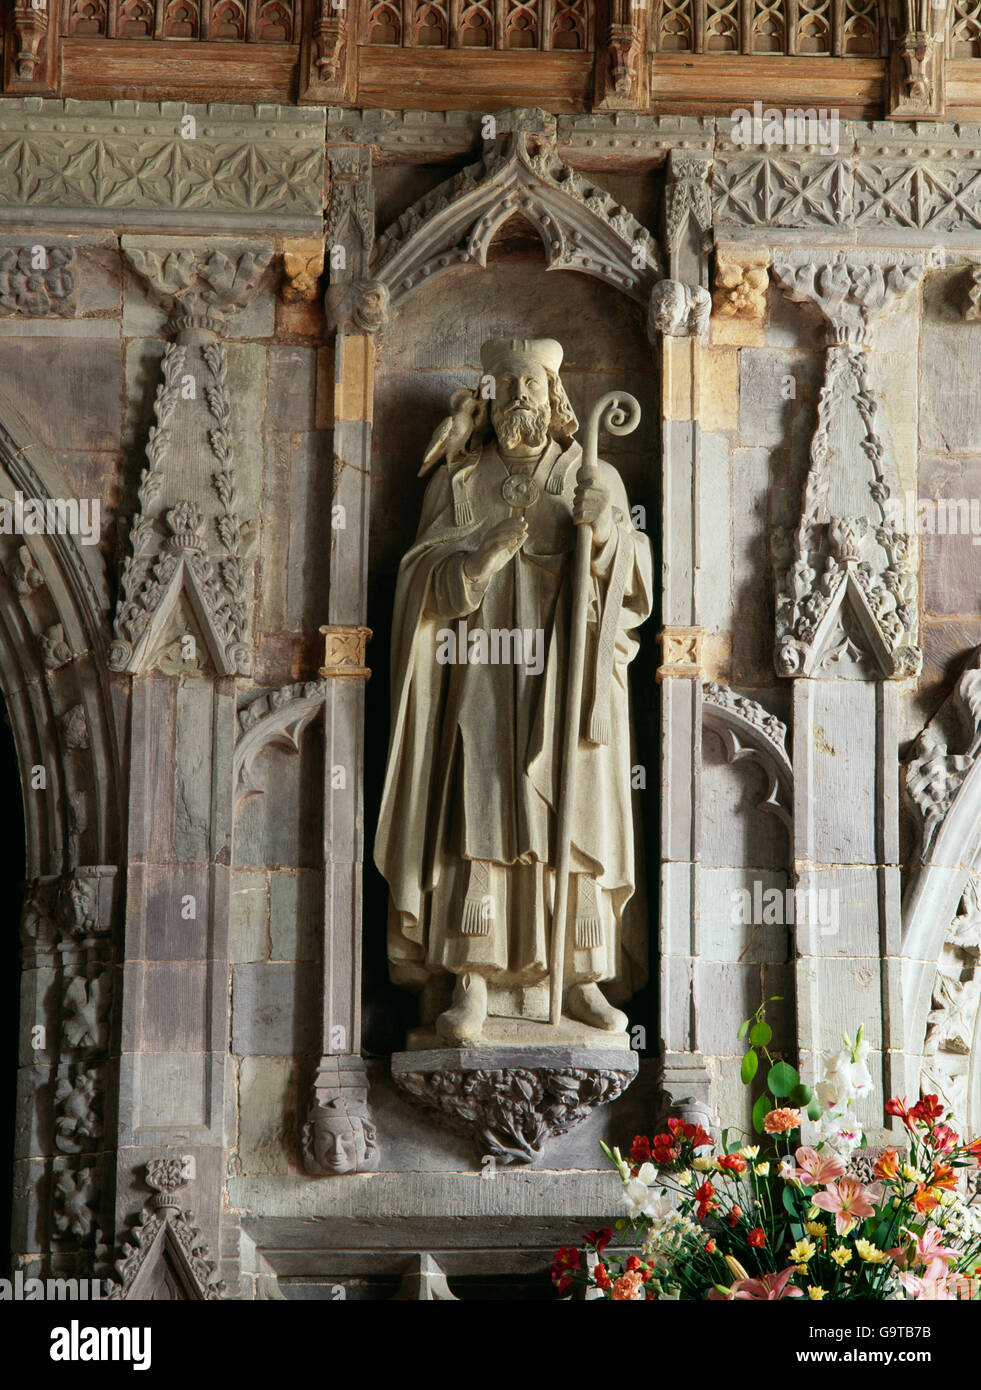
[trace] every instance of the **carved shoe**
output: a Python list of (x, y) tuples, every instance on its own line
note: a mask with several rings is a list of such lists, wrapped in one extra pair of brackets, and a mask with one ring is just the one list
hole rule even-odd
[(487, 983), (482, 975), (468, 972), (458, 976), (453, 997), (453, 1004), (437, 1018), (435, 1026), (438, 1034), (445, 1042), (458, 1046), (474, 1044), (480, 1040), (487, 1013)]
[(625, 1032), (628, 1024), (627, 1015), (614, 1007), (609, 1003), (596, 983), (571, 985), (566, 992), (564, 1003), (564, 1012), (566, 1016), (598, 1029), (614, 1032)]

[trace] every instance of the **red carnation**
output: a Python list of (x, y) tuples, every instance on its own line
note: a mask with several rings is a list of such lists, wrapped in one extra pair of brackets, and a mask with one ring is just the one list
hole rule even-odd
[(637, 1255), (630, 1255), (627, 1260), (625, 1266), (625, 1272), (629, 1273), (640, 1269), (643, 1263)]
[(718, 1166), (720, 1170), (731, 1171), (737, 1173), (742, 1173), (747, 1167), (746, 1161), (742, 1156), (737, 1153), (731, 1153), (723, 1156), (718, 1159)]
[(608, 1289), (611, 1285), (611, 1281), (605, 1265), (600, 1262), (593, 1268), (593, 1275), (596, 1286), (601, 1289)]
[(707, 1213), (717, 1205), (715, 1198), (715, 1190), (711, 1182), (706, 1179), (694, 1194), (697, 1205), (697, 1216), (699, 1220), (703, 1219)]
[(766, 1238), (764, 1230), (760, 1227), (756, 1227), (747, 1235), (747, 1242), (751, 1247), (758, 1248), (764, 1247), (766, 1243)]

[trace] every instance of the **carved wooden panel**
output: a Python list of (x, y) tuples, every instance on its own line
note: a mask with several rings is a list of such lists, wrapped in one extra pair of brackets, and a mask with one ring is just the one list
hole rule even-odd
[(974, 59), (981, 58), (981, 0), (953, 0), (949, 15), (949, 35), (948, 52), (952, 59)]
[(592, 51), (594, 45), (592, 17), (594, 6), (587, 0), (371, 0), (366, 9), (361, 43), (374, 47), (429, 47), (540, 51)]
[(69, 0), (63, 11), (62, 31), (65, 36), (77, 38), (104, 38), (125, 40), (178, 39), (197, 41), (220, 40), (253, 43), (295, 43), (299, 40), (300, 0), (131, 0)]
[[(657, 0), (651, 42), (654, 51), (664, 53), (721, 53), (796, 56), (826, 56), (879, 57), (886, 53), (887, 33), (883, 0)], [(961, 4), (981, 14), (981, 0), (960, 0)]]

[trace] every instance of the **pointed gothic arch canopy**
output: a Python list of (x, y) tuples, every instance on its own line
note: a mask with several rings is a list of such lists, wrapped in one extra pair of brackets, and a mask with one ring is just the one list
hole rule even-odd
[[(63, 873), (75, 863), (113, 864), (119, 855), (121, 787), (116, 727), (110, 704), (105, 658), (109, 630), (110, 594), (104, 565), (96, 545), (83, 545), (79, 536), (63, 528), (39, 534), (0, 534), (0, 682), (16, 744), (23, 787), (32, 788), (32, 769), (44, 768), (44, 795), (25, 795), (27, 877)], [(80, 501), (52, 458), (7, 399), (0, 394), (0, 497), (12, 504), (16, 528), (18, 496), (25, 515), (35, 500), (64, 527), (70, 509), (47, 505)]]
[(520, 109), (495, 116), (495, 134), (483, 157), (415, 203), (375, 242), (371, 276), (385, 285), (394, 305), (444, 271), (466, 264), (486, 266), (488, 249), (500, 227), (515, 214), (523, 216), (541, 237), (548, 269), (573, 269), (595, 276), (644, 304), (662, 273), (661, 255), (653, 236), (611, 195), (583, 177), (557, 157), (555, 118), (545, 112)]

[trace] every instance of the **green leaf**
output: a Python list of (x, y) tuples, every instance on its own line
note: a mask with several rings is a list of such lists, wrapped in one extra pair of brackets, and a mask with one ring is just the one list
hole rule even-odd
[(751, 1025), (752, 1020), (746, 1020), (741, 1025), (737, 1033), (737, 1039), (742, 1040), (746, 1035)]
[(771, 996), (768, 1002), (777, 1002), (782, 1001), (783, 996)]
[(758, 1133), (763, 1133), (763, 1120), (772, 1107), (769, 1095), (765, 1094), (758, 1098), (754, 1105), (752, 1115), (754, 1130)]
[(820, 1104), (815, 1098), (807, 1105), (807, 1118), (813, 1122), (820, 1119), (823, 1112)]
[(754, 1024), (750, 1032), (750, 1042), (755, 1046), (766, 1046), (771, 1040), (773, 1035), (771, 1027), (764, 1021), (760, 1021)]
[(778, 1098), (787, 1098), (795, 1086), (801, 1081), (798, 1072), (786, 1062), (780, 1060), (770, 1068), (767, 1078), (767, 1085), (774, 1096)]
[(793, 1105), (798, 1106), (807, 1106), (811, 1101), (813, 1093), (810, 1087), (803, 1083), (794, 1086), (790, 1094), (790, 1099)]
[(797, 1204), (795, 1191), (788, 1182), (783, 1185), (782, 1201), (784, 1207), (792, 1217), (797, 1215)]
[(758, 1069), (759, 1061), (757, 1053), (752, 1049), (745, 1054), (742, 1061), (740, 1074), (742, 1082), (747, 1085), (751, 1083), (756, 1074)]
[(626, 1225), (626, 1220), (621, 1218), (615, 1221), (614, 1225), (615, 1229), (619, 1231), (624, 1229)]

